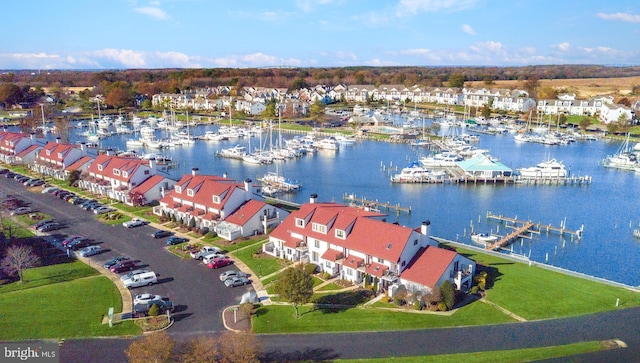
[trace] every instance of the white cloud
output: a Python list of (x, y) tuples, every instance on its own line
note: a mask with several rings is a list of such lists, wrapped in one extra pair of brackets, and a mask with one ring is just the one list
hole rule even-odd
[(470, 49), (476, 51), (474, 52), (482, 53), (486, 52), (486, 51), (495, 53), (499, 52), (503, 52), (505, 49), (504, 45), (502, 43), (493, 41), (488, 41), (484, 42), (480, 42), (473, 44), (475, 45), (470, 46)]
[(596, 16), (602, 19), (609, 20), (616, 20), (625, 22), (636, 23), (640, 23), (640, 15), (635, 14), (623, 13), (600, 13), (596, 14)]
[(571, 47), (570, 43), (566, 42), (562, 42), (562, 43), (552, 46), (563, 52), (565, 52), (569, 51)]
[(463, 24), (462, 27), (463, 32), (464, 32), (471, 35), (476, 35), (476, 33), (473, 28), (469, 25), (467, 24)]
[(164, 20), (169, 18), (169, 16), (165, 11), (158, 7), (138, 7), (133, 9), (135, 12), (152, 17), (159, 20)]
[(396, 15), (401, 16), (408, 16), (415, 15), (421, 12), (437, 12), (442, 10), (453, 11), (458, 11), (467, 9), (473, 6), (477, 0), (400, 0), (396, 7)]
[(313, 11), (319, 5), (325, 5), (330, 4), (335, 1), (333, 0), (297, 0), (296, 2), (296, 6), (302, 10), (302, 11), (307, 13)]
[(146, 64), (143, 52), (137, 52), (132, 50), (110, 49), (104, 49), (102, 50), (94, 51), (89, 53), (90, 57), (102, 59), (122, 65), (125, 68), (145, 68)]
[(303, 62), (299, 59), (293, 58), (283, 58), (258, 52), (244, 55), (233, 55), (211, 59), (207, 62), (213, 63), (213, 66), (220, 67), (240, 67), (244, 68), (259, 67), (282, 66), (301, 66), (307, 64), (316, 64), (313, 60)]

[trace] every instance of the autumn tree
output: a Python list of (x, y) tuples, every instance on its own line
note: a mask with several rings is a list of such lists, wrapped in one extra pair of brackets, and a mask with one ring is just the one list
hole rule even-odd
[(522, 88), (529, 93), (530, 97), (535, 98), (537, 98), (537, 92), (540, 85), (539, 79), (538, 75), (534, 74), (530, 75), (529, 75), (522, 85)]
[(226, 331), (220, 336), (219, 341), (220, 358), (219, 362), (224, 363), (250, 363), (259, 362), (259, 358), (262, 348), (257, 340), (255, 335), (251, 333), (237, 333)]
[(220, 351), (218, 346), (219, 340), (211, 336), (200, 336), (189, 340), (182, 346), (180, 354), (180, 363), (217, 363), (220, 359)]
[(448, 83), (450, 87), (460, 88), (464, 88), (465, 79), (464, 75), (460, 73), (453, 73), (449, 76)]
[(23, 273), (25, 269), (36, 267), (40, 265), (40, 258), (34, 252), (32, 246), (21, 246), (13, 245), (8, 247), (5, 253), (5, 257), (0, 262), (0, 267), (9, 275), (18, 275), (20, 283), (23, 281)]
[(2, 83), (0, 86), (0, 103), (2, 103), (5, 109), (14, 104), (20, 101), (21, 95), (21, 89), (17, 85), (10, 83)]
[(277, 294), (283, 299), (291, 303), (295, 310), (295, 314), (296, 318), (299, 318), (298, 305), (308, 303), (313, 295), (313, 280), (310, 274), (304, 270), (302, 265), (298, 265), (298, 266), (286, 269), (278, 278), (275, 282), (274, 289)]
[(315, 119), (321, 120), (325, 113), (325, 105), (322, 101), (318, 100), (316, 102), (312, 104), (309, 110), (310, 114), (311, 117)]
[(617, 104), (623, 105), (627, 107), (631, 107), (631, 102), (627, 97), (623, 97), (616, 101)]
[(483, 105), (481, 109), (481, 115), (486, 118), (490, 116), (491, 114), (491, 107), (488, 105)]
[(579, 122), (578, 125), (583, 132), (591, 125), (591, 120), (587, 117), (582, 117)]
[(112, 85), (107, 91), (105, 98), (105, 103), (115, 108), (122, 108), (132, 106), (133, 102), (133, 95), (130, 88), (126, 83), (122, 82), (118, 82)]
[(170, 362), (172, 361), (175, 342), (165, 331), (147, 335), (133, 342), (125, 351), (130, 363), (157, 363)]
[(544, 86), (539, 89), (538, 94), (538, 98), (543, 99), (556, 99), (558, 95), (558, 91), (556, 88), (549, 86)]

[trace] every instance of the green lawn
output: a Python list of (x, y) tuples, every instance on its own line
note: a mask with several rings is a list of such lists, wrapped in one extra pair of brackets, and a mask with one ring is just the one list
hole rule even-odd
[(317, 291), (325, 291), (338, 290), (343, 289), (343, 287), (335, 283), (330, 283), (318, 289)]
[(114, 307), (116, 312), (121, 311), (122, 305), (121, 296), (118, 290), (108, 278), (103, 276), (97, 276), (29, 289), (17, 292), (0, 294), (0, 305), (4, 307), (0, 324), (0, 340), (15, 340), (84, 337), (105, 336), (139, 334), (140, 330), (130, 321), (115, 324), (113, 328), (109, 328), (108, 324), (102, 324), (102, 317), (107, 314), (109, 307)]
[(386, 330), (404, 330), (460, 326), (468, 326), (514, 322), (514, 320), (487, 304), (475, 303), (462, 308), (450, 316), (422, 313), (399, 312), (373, 308), (355, 308), (327, 311), (308, 306), (299, 307), (302, 317), (296, 320), (294, 310), (292, 306), (271, 305), (258, 308), (252, 320), (255, 333), (296, 333), (329, 332), (377, 331)]
[(70, 281), (80, 278), (98, 275), (97, 271), (89, 266), (79, 261), (73, 261), (73, 262), (51, 265), (28, 269), (24, 271), (23, 282), (17, 282), (0, 286), (0, 294), (15, 291), (24, 290), (36, 287)]
[(484, 265), (490, 268), (491, 273), (494, 277), (494, 286), (487, 290), (486, 299), (528, 320), (553, 318), (587, 314), (611, 310), (615, 309), (616, 299), (620, 298), (620, 308), (626, 308), (640, 305), (640, 294), (636, 292), (540, 268), (492, 256), (461, 248), (456, 248), (458, 252), (474, 260), (480, 265)]
[(256, 250), (261, 249), (262, 243), (256, 243), (256, 246), (232, 252), (232, 255), (242, 261), (256, 274), (258, 278), (261, 277), (266, 276), (281, 269), (286, 266), (285, 261), (269, 256), (265, 256), (265, 254), (261, 254), (261, 257), (255, 258), (254, 253)]
[(344, 362), (380, 363), (392, 361), (411, 363), (433, 362), (444, 363), (452, 363), (463, 362), (467, 363), (502, 362), (522, 362), (546, 359), (558, 358), (610, 349), (605, 342), (595, 341), (591, 341), (557, 346), (511, 350), (480, 352), (453, 354), (412, 357), (390, 357), (371, 359), (335, 360), (335, 362)]

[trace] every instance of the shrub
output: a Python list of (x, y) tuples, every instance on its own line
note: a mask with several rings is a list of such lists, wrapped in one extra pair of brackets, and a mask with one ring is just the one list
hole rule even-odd
[(416, 310), (421, 310), (422, 308), (422, 303), (421, 305), (420, 300), (417, 299), (413, 301), (413, 309)]
[(390, 302), (390, 297), (388, 295), (384, 295), (380, 300), (380, 302), (384, 303), (386, 304)]
[(470, 291), (470, 293), (474, 295), (478, 294), (478, 286), (473, 286)]
[(247, 316), (247, 317), (252, 315), (254, 311), (254, 305), (251, 303), (244, 303), (239, 306), (239, 311), (241, 312), (242, 316)]
[(449, 310), (450, 309), (455, 305), (455, 289), (453, 285), (449, 280), (445, 280), (441, 285), (440, 287), (443, 300)]
[(160, 312), (159, 308), (157, 304), (153, 304), (149, 310), (148, 313), (149, 316), (158, 316)]
[(205, 235), (207, 235), (210, 231), (209, 227), (202, 227), (200, 230), (200, 234)]
[(446, 303), (442, 302), (439, 302), (437, 305), (438, 312), (439, 311), (447, 311), (447, 307)]
[[(316, 273), (317, 266), (316, 265), (312, 263), (309, 263), (304, 265), (304, 272), (307, 274), (311, 275)], [(261, 250), (262, 252), (262, 249)]]
[(322, 272), (322, 276), (321, 274), (322, 279), (326, 280), (330, 279), (331, 275), (327, 272), (326, 271)]
[(206, 233), (206, 238), (213, 238), (217, 237), (217, 233), (214, 231), (210, 231)]

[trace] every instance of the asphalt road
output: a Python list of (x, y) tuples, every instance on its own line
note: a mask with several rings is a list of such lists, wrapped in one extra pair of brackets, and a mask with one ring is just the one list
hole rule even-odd
[(118, 255), (123, 255), (135, 259), (141, 267), (146, 267), (158, 274), (158, 283), (150, 287), (143, 287), (131, 290), (133, 295), (146, 292), (162, 295), (171, 299), (175, 307), (173, 332), (214, 332), (223, 330), (222, 313), (224, 308), (239, 303), (243, 293), (252, 290), (250, 285), (227, 289), (219, 279), (218, 274), (234, 266), (211, 270), (199, 261), (182, 259), (168, 252), (165, 248), (166, 238), (155, 239), (150, 235), (155, 229), (150, 226), (144, 226), (128, 229), (120, 225), (106, 225), (96, 220), (96, 215), (51, 195), (29, 192), (26, 187), (16, 181), (0, 176), (0, 192), (15, 195), (34, 209), (52, 216), (54, 220), (62, 222), (68, 227), (51, 233), (61, 238), (65, 235), (79, 235), (86, 236), (107, 251), (89, 258), (101, 267), (104, 262)]
[[(319, 361), (336, 359), (413, 356), (538, 347), (594, 340), (621, 339), (628, 347), (573, 357), (572, 361), (589, 362), (640, 362), (640, 308), (632, 308), (605, 313), (560, 319), (490, 326), (435, 329), (414, 331), (322, 334), (265, 335), (258, 336), (264, 345), (265, 361), (297, 361), (302, 360)], [(31, 193), (15, 181), (0, 177), (0, 192), (17, 195), (32, 206), (66, 223), (69, 227), (57, 232), (69, 235), (76, 234), (89, 236), (110, 251), (92, 258), (99, 263), (120, 253), (135, 258), (159, 274), (160, 283), (149, 288), (133, 290), (134, 293), (146, 291), (169, 297), (179, 306), (175, 314), (176, 322), (169, 332), (178, 342), (202, 333), (215, 334), (223, 329), (221, 314), (224, 307), (238, 303), (241, 295), (251, 287), (227, 289), (218, 281), (217, 274), (224, 269), (213, 272), (199, 262), (182, 260), (164, 250), (165, 239), (155, 240), (150, 235), (153, 229), (147, 226), (129, 229), (120, 226), (107, 226), (95, 220), (95, 215), (60, 200), (54, 196)], [(113, 337), (113, 339), (68, 339), (61, 345), (60, 362), (123, 362), (127, 360), (124, 351), (133, 340)]]

